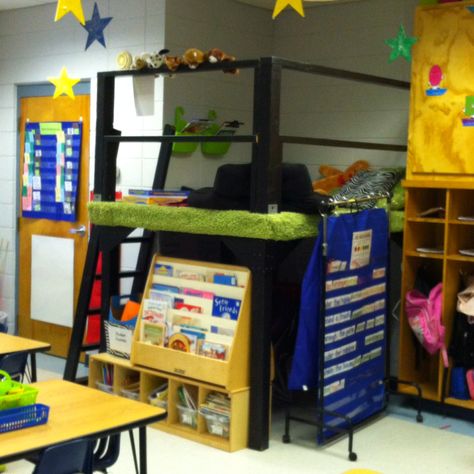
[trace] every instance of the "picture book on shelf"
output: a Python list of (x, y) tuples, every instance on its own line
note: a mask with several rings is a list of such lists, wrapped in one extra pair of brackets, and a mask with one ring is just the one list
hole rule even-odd
[(171, 265), (157, 263), (155, 264), (154, 273), (157, 275), (169, 276), (173, 276), (173, 266)]
[(149, 322), (156, 323), (166, 323), (167, 319), (168, 312), (170, 307), (168, 302), (158, 300), (148, 299), (143, 299), (143, 306), (142, 319)]
[(226, 297), (214, 296), (213, 300), (213, 304), (212, 315), (218, 317), (222, 318), (227, 319), (237, 320), (239, 315), (241, 305), (241, 301), (237, 299), (231, 298)]
[(231, 275), (219, 273), (215, 273), (213, 277), (213, 283), (218, 284), (234, 286), (237, 286), (237, 279), (235, 275)]
[(147, 343), (160, 346), (164, 346), (166, 331), (166, 325), (159, 323), (151, 323), (146, 321), (142, 321), (141, 328), (141, 341)]
[(201, 298), (208, 299), (212, 300), (214, 298), (214, 294), (212, 292), (193, 289), (191, 288), (183, 288), (182, 293), (185, 295), (193, 296)]
[(184, 279), (185, 280), (202, 281), (206, 281), (206, 274), (202, 272), (191, 270), (187, 270), (179, 269), (181, 270), (176, 270), (175, 275), (176, 278)]
[(204, 340), (199, 344), (198, 354), (202, 356), (220, 360), (226, 360), (228, 352), (228, 346), (223, 344), (205, 340)]
[(174, 293), (179, 294), (180, 292), (180, 288), (175, 286), (157, 283), (153, 283), (151, 289), (156, 290), (162, 292)]

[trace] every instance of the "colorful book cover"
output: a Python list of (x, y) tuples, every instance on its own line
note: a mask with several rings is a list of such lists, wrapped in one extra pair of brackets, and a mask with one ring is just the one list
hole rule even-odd
[(202, 313), (202, 308), (199, 306), (195, 305), (187, 304), (183, 302), (175, 302), (174, 307), (174, 308), (178, 310), (191, 312), (194, 313)]
[(197, 297), (201, 298), (210, 299), (212, 300), (214, 298), (214, 294), (211, 292), (198, 290), (190, 288), (183, 288), (182, 292), (184, 295), (188, 295)]
[(234, 286), (237, 286), (237, 278), (233, 275), (219, 274), (215, 274), (213, 278), (213, 283), (218, 284)]
[(157, 275), (169, 276), (172, 277), (173, 275), (173, 266), (171, 265), (156, 263), (155, 266), (154, 273)]
[(168, 311), (170, 307), (168, 303), (164, 301), (155, 300), (151, 299), (143, 299), (143, 305), (142, 320), (155, 323), (164, 323), (167, 321)]
[(162, 292), (166, 292), (179, 294), (180, 292), (180, 288), (175, 286), (168, 285), (157, 283), (153, 283), (151, 288), (158, 291)]
[(198, 354), (207, 357), (214, 359), (221, 360), (227, 360), (228, 346), (218, 343), (203, 340), (200, 344)]
[(147, 343), (160, 346), (164, 346), (166, 327), (164, 324), (157, 324), (144, 321), (143, 320), (141, 330), (141, 341)]
[(237, 320), (239, 315), (241, 304), (241, 300), (225, 297), (215, 296), (213, 300), (213, 304), (212, 315), (217, 317), (221, 317), (227, 319)]

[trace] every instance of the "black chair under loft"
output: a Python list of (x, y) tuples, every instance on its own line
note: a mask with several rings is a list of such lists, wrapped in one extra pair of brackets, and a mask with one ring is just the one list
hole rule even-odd
[(24, 377), (27, 363), (28, 353), (24, 353), (14, 353), (5, 355), (0, 358), (0, 370), (3, 370), (9, 373), (12, 379), (22, 383)]
[(32, 474), (73, 474), (78, 473), (91, 474), (91, 459), (90, 440), (86, 439), (79, 439), (46, 448), (41, 454), (38, 462)]
[(93, 472), (100, 472), (107, 473), (107, 469), (113, 465), (118, 459), (120, 452), (120, 434), (117, 434), (98, 440), (94, 448), (92, 456), (92, 460)]

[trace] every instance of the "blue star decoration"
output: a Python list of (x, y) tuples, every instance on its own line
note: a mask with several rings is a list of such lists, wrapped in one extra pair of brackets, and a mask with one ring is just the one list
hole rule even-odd
[(97, 40), (100, 43), (105, 47), (106, 47), (103, 31), (112, 19), (112, 17), (102, 18), (100, 16), (97, 3), (95, 3), (92, 18), (85, 23), (84, 27), (88, 32), (88, 36), (86, 45), (85, 49), (87, 50), (92, 43)]
[(385, 40), (385, 44), (387, 44), (392, 50), (389, 59), (390, 63), (399, 57), (404, 57), (407, 61), (411, 61), (411, 51), (412, 47), (418, 40), (418, 38), (412, 37), (408, 37), (403, 26), (401, 24), (397, 37), (391, 39)]

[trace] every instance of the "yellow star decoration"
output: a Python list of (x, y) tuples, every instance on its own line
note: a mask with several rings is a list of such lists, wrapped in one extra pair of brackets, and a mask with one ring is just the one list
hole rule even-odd
[(81, 0), (58, 0), (57, 8), (56, 12), (55, 21), (58, 21), (69, 12), (73, 13), (79, 22), (83, 25), (85, 25), (85, 20)]
[(60, 77), (48, 77), (48, 81), (55, 85), (56, 88), (54, 94), (53, 98), (55, 99), (61, 95), (64, 94), (75, 100), (74, 90), (73, 92), (73, 86), (78, 83), (81, 79), (69, 78), (66, 67), (63, 67), (60, 74)]
[(303, 0), (277, 0), (274, 9), (272, 17), (274, 20), (288, 5), (292, 6), (303, 18), (305, 16), (303, 8)]

